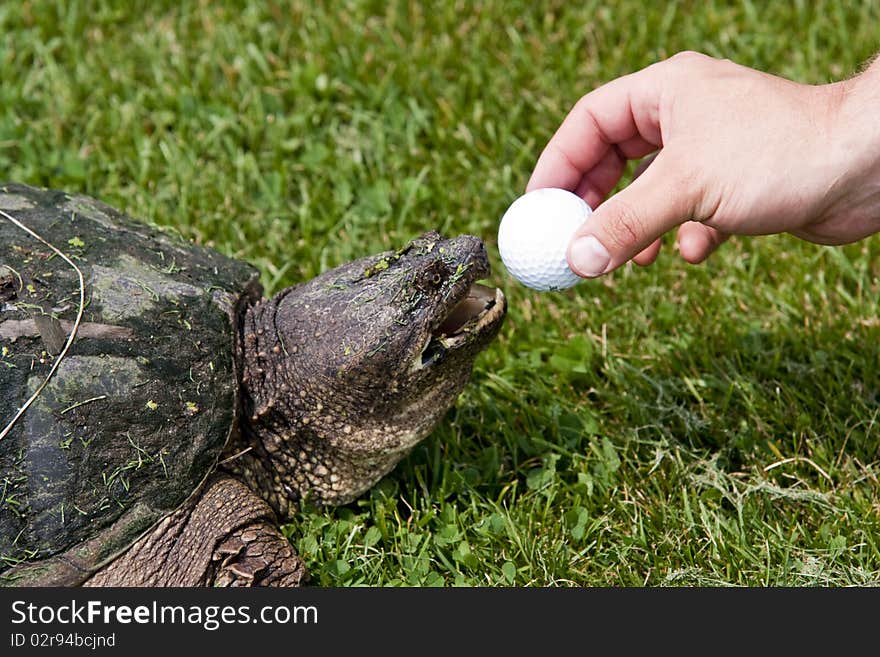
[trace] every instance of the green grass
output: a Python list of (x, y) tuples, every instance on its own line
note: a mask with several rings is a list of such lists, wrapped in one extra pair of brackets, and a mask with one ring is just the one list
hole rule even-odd
[(551, 2), (413, 3), (395, 2), (279, 3), (153, 2), (146, 11), (130, 11), (128, 2), (58, 2), (0, 3), (0, 178), (83, 192), (260, 266), (270, 292), (360, 255), (397, 246), (426, 229), (481, 235), (491, 247), (495, 283), (504, 287), (512, 306), (500, 341), (480, 357), (471, 383), (443, 425), (362, 500), (339, 509), (305, 511), (284, 528), (305, 558), (318, 585), (859, 585), (880, 583), (880, 336), (879, 238), (835, 250), (784, 237), (732, 240), (704, 266), (688, 266), (668, 247), (653, 268), (627, 268), (564, 293), (535, 294), (506, 279), (495, 248), (496, 224), (507, 205), (521, 193), (539, 151), (575, 100), (592, 87), (684, 49), (695, 49), (804, 82), (819, 83), (851, 75), (880, 45), (877, 2)]

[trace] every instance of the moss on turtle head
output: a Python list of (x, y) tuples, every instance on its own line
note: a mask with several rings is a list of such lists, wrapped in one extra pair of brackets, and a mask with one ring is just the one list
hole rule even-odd
[(390, 267), (391, 259), (390, 257), (386, 257), (381, 259), (376, 263), (369, 267), (365, 269), (363, 274), (364, 278), (369, 278), (381, 272), (386, 270)]

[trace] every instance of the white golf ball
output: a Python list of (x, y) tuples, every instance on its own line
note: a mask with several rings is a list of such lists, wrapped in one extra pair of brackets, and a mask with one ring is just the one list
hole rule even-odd
[(581, 280), (568, 266), (566, 258), (567, 247), (575, 232), (593, 211), (581, 198), (569, 191), (556, 188), (544, 188), (531, 191), (515, 200), (510, 206), (501, 219), (498, 236), (498, 246), (503, 263), (513, 277), (527, 287), (544, 291), (565, 289), (571, 287)]

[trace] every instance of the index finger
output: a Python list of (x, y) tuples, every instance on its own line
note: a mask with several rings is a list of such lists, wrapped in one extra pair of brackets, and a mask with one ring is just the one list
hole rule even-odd
[[(527, 185), (526, 191), (544, 187), (557, 187), (574, 191), (586, 179), (588, 183), (591, 172), (601, 163), (610, 149), (616, 148), (620, 154), (629, 159), (641, 157), (663, 146), (659, 120), (660, 83), (658, 71), (654, 65), (605, 84), (582, 97), (568, 114), (541, 154)], [(600, 190), (603, 197), (616, 182), (601, 180), (592, 186), (609, 188)]]

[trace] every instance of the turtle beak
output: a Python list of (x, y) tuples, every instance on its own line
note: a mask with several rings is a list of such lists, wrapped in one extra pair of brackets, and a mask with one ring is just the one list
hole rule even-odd
[(414, 364), (414, 369), (419, 369), (435, 364), (448, 353), (478, 342), (483, 343), (487, 342), (495, 336), (506, 313), (507, 301), (501, 289), (474, 283), (467, 288), (466, 292), (430, 334), (418, 360)]

